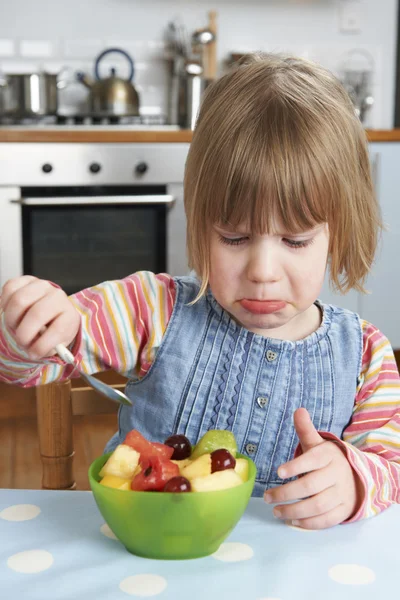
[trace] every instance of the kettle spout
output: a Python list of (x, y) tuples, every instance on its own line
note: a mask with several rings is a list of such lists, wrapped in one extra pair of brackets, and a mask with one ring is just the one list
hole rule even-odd
[(92, 88), (94, 84), (94, 81), (84, 73), (82, 72), (77, 72), (76, 75), (77, 80), (79, 81), (89, 89), (93, 89)]

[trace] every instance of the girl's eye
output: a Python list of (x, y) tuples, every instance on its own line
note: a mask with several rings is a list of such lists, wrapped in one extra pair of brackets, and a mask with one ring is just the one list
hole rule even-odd
[(224, 244), (233, 246), (242, 244), (249, 238), (245, 237), (233, 238), (228, 238), (221, 235), (219, 235), (220, 241)]
[(296, 249), (298, 249), (306, 247), (310, 245), (314, 242), (314, 238), (313, 238), (306, 240), (293, 240), (286, 238), (283, 239), (284, 243), (290, 247)]

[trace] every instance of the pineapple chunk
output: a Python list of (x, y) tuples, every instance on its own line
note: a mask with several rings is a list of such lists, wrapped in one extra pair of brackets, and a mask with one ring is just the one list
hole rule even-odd
[(192, 461), (188, 458), (187, 459), (177, 460), (173, 460), (171, 461), (179, 467), (180, 473), (182, 476), (182, 472), (185, 467), (189, 465)]
[(120, 477), (113, 475), (106, 475), (100, 482), (101, 485), (112, 488), (123, 490), (129, 490), (130, 488), (131, 480)]
[(248, 462), (246, 459), (242, 458), (238, 458), (237, 460), (236, 458), (236, 465), (234, 469), (236, 473), (240, 476), (243, 482), (245, 482), (248, 480), (249, 466)]
[(120, 444), (116, 448), (99, 473), (100, 477), (104, 477), (106, 475), (114, 475), (126, 479), (131, 479), (139, 463), (140, 454), (128, 445)]
[(211, 454), (205, 454), (192, 461), (186, 466), (181, 470), (181, 475), (189, 480), (204, 477), (211, 474)]
[(133, 474), (132, 479), (138, 474), (142, 471), (141, 467), (139, 463), (135, 470)]
[(243, 481), (239, 475), (232, 469), (228, 469), (223, 471), (218, 471), (204, 477), (199, 477), (191, 480), (192, 492), (208, 492), (226, 489), (238, 486), (243, 484)]

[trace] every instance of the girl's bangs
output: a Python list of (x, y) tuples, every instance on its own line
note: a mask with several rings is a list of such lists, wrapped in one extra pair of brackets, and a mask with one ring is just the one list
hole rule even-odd
[[(307, 153), (307, 144), (295, 144), (288, 140), (265, 138), (260, 143), (256, 136), (252, 139), (247, 138), (247, 143), (236, 143), (219, 155), (219, 161), (209, 179), (213, 193), (207, 210), (210, 224), (217, 223), (234, 228), (245, 227), (255, 234), (271, 233), (278, 227), (291, 234), (307, 231), (324, 222), (329, 222), (335, 192), (340, 184), (335, 174), (337, 166), (328, 163), (324, 164), (317, 160), (314, 152)], [(216, 201), (216, 192), (220, 200)]]

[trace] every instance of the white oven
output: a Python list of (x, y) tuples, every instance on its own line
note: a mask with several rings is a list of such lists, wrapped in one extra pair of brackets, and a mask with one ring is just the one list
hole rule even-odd
[(183, 204), (183, 183), (184, 167), (189, 145), (184, 143), (77, 144), (73, 143), (1, 143), (0, 148), (0, 286), (9, 279), (24, 274), (30, 274), (54, 281), (70, 293), (104, 280), (120, 278), (138, 270), (165, 271), (175, 276), (187, 273), (185, 218)]

